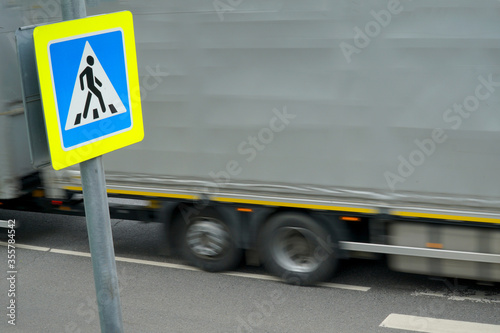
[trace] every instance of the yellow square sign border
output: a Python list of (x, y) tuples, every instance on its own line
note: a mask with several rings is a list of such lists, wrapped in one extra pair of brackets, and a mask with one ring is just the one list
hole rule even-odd
[[(54, 169), (59, 170), (138, 142), (142, 140), (144, 135), (139, 79), (136, 52), (135, 37), (132, 12), (127, 11), (88, 17), (80, 19), (39, 26), (34, 29), (34, 35), (35, 49), (41, 95), (52, 165)], [(70, 150), (63, 149), (55, 98), (49, 58), (49, 46), (54, 41), (88, 35), (108, 31), (114, 29), (121, 29), (123, 33), (129, 92), (132, 127), (128, 130), (79, 146)]]

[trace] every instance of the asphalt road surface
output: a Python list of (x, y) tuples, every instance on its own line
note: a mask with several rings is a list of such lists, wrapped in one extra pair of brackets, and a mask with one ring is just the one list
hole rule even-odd
[[(429, 332), (433, 333), (458, 332), (500, 332), (500, 290), (498, 285), (485, 285), (470, 281), (436, 280), (423, 276), (393, 272), (388, 269), (383, 260), (352, 260), (342, 264), (338, 273), (330, 282), (314, 287), (301, 287), (286, 285), (269, 276), (258, 266), (243, 266), (236, 271), (222, 274), (201, 272), (183, 264), (181, 260), (166, 256), (161, 224), (118, 220), (112, 220), (112, 224), (125, 332), (364, 332)], [(14, 218), (19, 225), (15, 235), (16, 248), (15, 298), (9, 296), (11, 285), (7, 254), (8, 233), (0, 231), (0, 303), (2, 314), (0, 321), (0, 332), (99, 332), (99, 322), (85, 220), (83, 218), (32, 213), (0, 211), (0, 219)], [(15, 299), (15, 326), (9, 323), (9, 301)]]

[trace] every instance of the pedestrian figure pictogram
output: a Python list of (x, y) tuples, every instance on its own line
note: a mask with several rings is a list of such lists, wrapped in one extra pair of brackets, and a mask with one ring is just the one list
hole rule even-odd
[(65, 129), (68, 130), (122, 113), (126, 112), (126, 109), (89, 43), (90, 42), (86, 42), (83, 52), (74, 88)]
[[(80, 80), (80, 84), (81, 90), (85, 89), (84, 83), (84, 79), (86, 76), (87, 87), (89, 91), (87, 97), (83, 114), (83, 117), (86, 118), (88, 114), (91, 99), (93, 95), (97, 97), (101, 106), (102, 112), (106, 112), (106, 108), (103, 99), (102, 95), (99, 89), (95, 86), (94, 81), (100, 87), (102, 87), (102, 83), (98, 79), (97, 77), (94, 77), (92, 67), (94, 64), (94, 58), (90, 54), (87, 58), (87, 63), (88, 65), (83, 72), (81, 72), (79, 76)], [(75, 125), (80, 124), (80, 113), (75, 121)], [(99, 117), (97, 110), (98, 109), (94, 109), (94, 119)]]

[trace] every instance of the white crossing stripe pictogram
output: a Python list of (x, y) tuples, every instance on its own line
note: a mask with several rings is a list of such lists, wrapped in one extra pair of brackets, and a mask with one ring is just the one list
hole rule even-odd
[(118, 95), (109, 78), (88, 42), (86, 42), (75, 83), (66, 123), (65, 130), (69, 130), (84, 125), (119, 114), (126, 112), (126, 108)]

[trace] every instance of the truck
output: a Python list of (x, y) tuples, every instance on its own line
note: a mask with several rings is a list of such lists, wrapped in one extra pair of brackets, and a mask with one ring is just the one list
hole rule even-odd
[[(239, 264), (246, 250), (256, 252), (266, 270), (290, 283), (306, 285), (330, 279), (340, 260), (358, 256), (386, 257), (392, 270), (419, 274), (499, 282), (500, 278), (500, 138), (500, 39), (499, 2), (494, 0), (375, 0), (349, 1), (327, 0), (101, 1), (87, 1), (88, 16), (129, 9), (134, 15), (140, 81), (145, 133), (143, 142), (104, 155), (108, 196), (113, 198), (145, 200), (145, 205), (110, 204), (110, 216), (164, 224), (166, 240), (190, 264), (211, 272), (230, 270)], [(0, 68), (0, 190), (1, 208), (74, 214), (82, 214), (81, 183), (77, 166), (56, 173), (50, 166), (34, 170), (30, 162), (18, 64), (13, 33), (21, 26), (61, 21), (61, 14), (57, 0), (6, 1), (0, 5), (0, 45), (2, 52)]]

